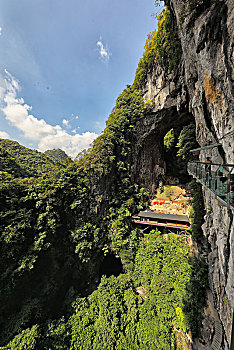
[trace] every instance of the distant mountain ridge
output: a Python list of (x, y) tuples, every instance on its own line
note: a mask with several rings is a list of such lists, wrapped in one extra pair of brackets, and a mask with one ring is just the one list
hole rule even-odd
[(0, 139), (0, 171), (6, 172), (16, 177), (22, 177), (20, 178), (29, 177), (38, 177), (54, 168), (55, 162), (45, 154), (39, 152), (35, 150), (32, 150), (21, 145), (18, 142), (6, 139)]
[(49, 150), (45, 151), (44, 154), (45, 154), (51, 159), (55, 162), (64, 162), (68, 157), (68, 155), (62, 150), (58, 148), (57, 149)]

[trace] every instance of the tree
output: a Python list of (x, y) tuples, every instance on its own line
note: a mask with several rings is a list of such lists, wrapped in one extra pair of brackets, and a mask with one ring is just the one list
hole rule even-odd
[(182, 157), (182, 159), (190, 158), (189, 157), (189, 151), (197, 146), (196, 136), (195, 134), (196, 128), (194, 123), (190, 123), (190, 124), (184, 127), (183, 128), (180, 133), (176, 147), (180, 149), (178, 150), (177, 154), (177, 157)]
[(174, 128), (173, 130), (173, 128), (169, 130), (164, 137), (164, 144), (166, 151), (169, 151), (173, 146), (175, 142)]

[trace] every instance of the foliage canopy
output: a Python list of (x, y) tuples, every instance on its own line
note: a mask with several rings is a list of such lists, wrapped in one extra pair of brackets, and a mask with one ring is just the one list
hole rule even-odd
[[(190, 249), (191, 242), (188, 233), (162, 235), (156, 231), (143, 235), (131, 223), (132, 215), (145, 207), (149, 195), (131, 180), (132, 150), (137, 141), (134, 129), (137, 121), (153, 107), (151, 101), (144, 103), (141, 88), (149, 72), (153, 70), (155, 63), (161, 64), (168, 72), (175, 68), (180, 58), (180, 46), (176, 30), (172, 27), (170, 10), (165, 9), (159, 18), (158, 30), (148, 36), (143, 57), (138, 64), (134, 85), (128, 85), (118, 98), (106, 124), (105, 130), (94, 142), (92, 148), (78, 156), (76, 161), (56, 162), (45, 155), (25, 148), (12, 141), (0, 139), (0, 224), (1, 228), (0, 243), (0, 290), (1, 306), (0, 321), (2, 350), (103, 349), (164, 349), (176, 349), (175, 327), (183, 331), (191, 330), (194, 334), (198, 334), (206, 284), (206, 268), (202, 260), (192, 257)], [(116, 277), (103, 277), (99, 281), (99, 269), (104, 255), (109, 250), (120, 256), (123, 264), (125, 273)], [(179, 155), (185, 156), (191, 144), (194, 131), (192, 125), (182, 130), (178, 141)], [(174, 143), (172, 130), (165, 142), (169, 146)], [(143, 294), (138, 295), (137, 288), (143, 289)]]

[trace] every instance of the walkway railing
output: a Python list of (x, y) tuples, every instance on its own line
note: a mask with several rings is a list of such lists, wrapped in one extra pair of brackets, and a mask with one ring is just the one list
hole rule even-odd
[(187, 166), (188, 173), (198, 180), (201, 184), (211, 191), (222, 204), (234, 210), (234, 164), (221, 164), (200, 162), (189, 162)]

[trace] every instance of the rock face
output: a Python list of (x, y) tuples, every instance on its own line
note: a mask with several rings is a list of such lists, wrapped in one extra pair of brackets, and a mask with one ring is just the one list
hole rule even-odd
[[(182, 56), (181, 65), (175, 74), (166, 75), (162, 67), (158, 66), (148, 75), (144, 90), (144, 99), (153, 101), (154, 105), (153, 112), (139, 120), (137, 127), (139, 137), (136, 143), (134, 152), (136, 160), (132, 168), (132, 176), (134, 180), (150, 190), (154, 189), (160, 179), (165, 176), (166, 167), (163, 155), (163, 137), (170, 128), (182, 125), (190, 120), (195, 118), (197, 141), (202, 146), (210, 144), (221, 143), (220, 147), (202, 151), (200, 155), (200, 160), (205, 160), (207, 156), (215, 163), (234, 163), (233, 144), (234, 137), (233, 130), (233, 114), (234, 105), (233, 101), (234, 61), (234, 0), (218, 1), (189, 1), (167, 0), (167, 5), (171, 10), (174, 23), (178, 26), (182, 50)], [(204, 201), (206, 210), (205, 221), (203, 226), (204, 238), (204, 247), (209, 267), (209, 278), (212, 295), (209, 295), (203, 326), (202, 335), (204, 343), (194, 341), (194, 349), (228, 349), (230, 344), (232, 321), (232, 314), (234, 307), (234, 236), (233, 211), (221, 205), (209, 191), (204, 188)]]
[[(198, 2), (200, 14), (194, 21), (192, 12), (181, 25), (182, 7), (177, 1), (173, 0), (171, 4), (177, 19), (183, 52), (183, 59), (185, 71), (185, 79), (189, 95), (189, 109), (195, 117), (197, 132), (197, 140), (201, 146), (217, 142), (222, 144), (220, 152), (216, 148), (201, 153), (201, 160), (208, 156), (213, 162), (234, 163), (233, 144), (233, 91), (234, 69), (233, 65), (234, 51), (234, 39), (233, 35), (234, 21), (234, 1), (217, 2), (206, 9), (202, 1)], [(208, 257), (210, 284), (213, 295), (214, 304), (217, 314), (213, 319), (215, 320), (215, 334), (221, 326), (217, 326), (221, 322), (222, 332), (221, 347), (226, 350), (230, 342), (232, 313), (234, 306), (234, 237), (233, 212), (217, 202), (208, 190), (204, 190), (204, 198), (206, 211), (205, 222), (203, 226), (203, 231), (208, 243)]]

